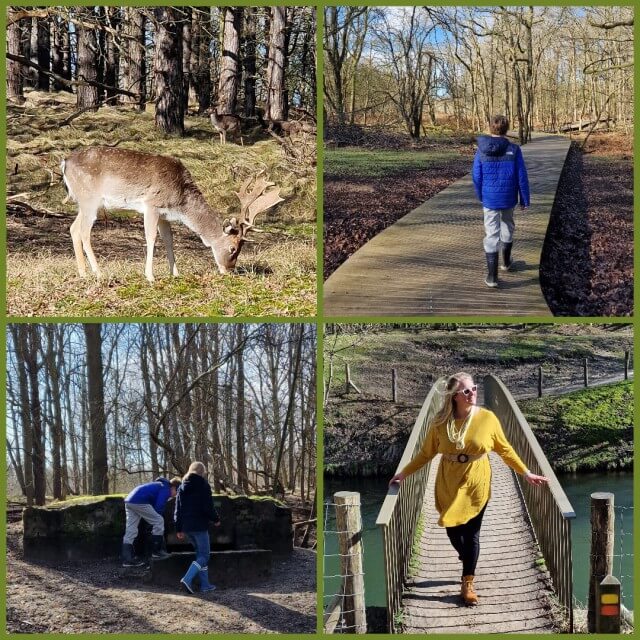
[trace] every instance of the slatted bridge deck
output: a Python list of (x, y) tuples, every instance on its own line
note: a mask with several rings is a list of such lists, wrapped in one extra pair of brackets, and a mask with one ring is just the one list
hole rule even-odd
[(516, 229), (513, 254), (517, 269), (507, 274), (500, 272), (500, 289), (489, 289), (484, 283), (486, 265), (482, 242), (483, 235), (482, 208), (475, 195), (470, 174), (455, 182), (383, 231), (358, 250), (328, 278), (323, 287), (324, 315), (330, 317), (372, 316), (484, 315), (547, 316), (551, 313), (540, 288), (539, 267), (544, 240), (560, 176), (570, 144), (568, 138), (540, 134), (522, 148), (528, 171), (531, 194), (531, 208), (524, 212), (516, 209)]
[(552, 613), (552, 588), (547, 573), (541, 570), (539, 560), (540, 555), (523, 499), (513, 473), (496, 454), (491, 453), (490, 460), (492, 471), (492, 497), (487, 507), (481, 531), (481, 549), (475, 583), (480, 602), (478, 607), (461, 607), (460, 592), (461, 564), (447, 537), (445, 529), (437, 525), (438, 516), (433, 501), (434, 483), (440, 456), (431, 465), (422, 512), (424, 528), (415, 556), (416, 568), (406, 583), (402, 601), (402, 628), (407, 633), (549, 633), (558, 631)]

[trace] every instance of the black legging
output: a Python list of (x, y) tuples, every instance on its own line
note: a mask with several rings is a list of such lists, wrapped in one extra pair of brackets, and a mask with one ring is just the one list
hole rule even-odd
[(447, 534), (453, 546), (458, 553), (459, 557), (463, 564), (462, 576), (474, 575), (480, 551), (479, 537), (483, 516), (487, 505), (485, 504), (481, 511), (469, 521), (460, 525), (446, 528)]

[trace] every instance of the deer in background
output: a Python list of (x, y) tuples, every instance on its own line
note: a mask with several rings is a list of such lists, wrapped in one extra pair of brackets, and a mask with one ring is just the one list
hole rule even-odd
[[(279, 188), (267, 189), (274, 185), (261, 176), (246, 180), (237, 194), (240, 201), (240, 216), (223, 220), (207, 202), (185, 167), (179, 160), (164, 156), (108, 147), (90, 147), (75, 151), (61, 163), (63, 179), (70, 196), (78, 203), (78, 214), (70, 229), (78, 270), (81, 276), (86, 276), (85, 252), (93, 273), (99, 278), (100, 274), (90, 241), (91, 230), (100, 208), (132, 210), (143, 215), (147, 250), (144, 276), (153, 282), (153, 253), (158, 230), (165, 246), (171, 275), (178, 276), (173, 251), (173, 240), (170, 221), (179, 220), (200, 236), (205, 246), (211, 248), (219, 271), (224, 274), (234, 269), (240, 252), (249, 232), (253, 228), (256, 216), (282, 201)], [(253, 188), (248, 189), (255, 178)]]
[(216, 103), (208, 111), (213, 128), (219, 133), (221, 144), (226, 144), (226, 136), (227, 132), (231, 132), (235, 133), (239, 136), (242, 146), (243, 142), (241, 127), (241, 119), (239, 116), (232, 114), (218, 114), (217, 111), (218, 104)]

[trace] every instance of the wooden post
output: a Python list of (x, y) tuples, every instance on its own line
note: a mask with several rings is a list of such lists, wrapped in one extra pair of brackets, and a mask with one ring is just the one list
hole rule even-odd
[(350, 366), (349, 364), (345, 364), (345, 376), (346, 380), (345, 387), (345, 393), (349, 393), (351, 389), (353, 389), (360, 394), (361, 392), (351, 379)]
[(621, 584), (618, 579), (608, 574), (601, 582), (597, 584), (596, 597), (596, 624), (595, 629), (596, 633), (608, 633), (619, 634), (621, 630)]
[(625, 380), (628, 380), (629, 374), (629, 368), (630, 354), (629, 350), (625, 350), (624, 361), (624, 376)]
[(393, 403), (397, 403), (397, 372), (395, 368), (392, 368), (392, 399)]
[(584, 374), (584, 384), (585, 388), (589, 386), (589, 374), (588, 359), (584, 358), (583, 364)]
[(365, 601), (364, 596), (364, 575), (362, 541), (362, 524), (360, 508), (360, 494), (356, 492), (342, 491), (334, 494), (334, 502), (336, 506), (336, 519), (344, 594), (343, 605), (343, 615), (346, 632), (365, 634), (367, 630)]
[(542, 368), (540, 365), (538, 368), (538, 398), (542, 398), (543, 380), (543, 375)]
[(591, 542), (589, 588), (588, 603), (588, 633), (594, 633), (596, 629), (597, 585), (608, 575), (612, 574), (614, 541), (614, 494), (604, 492), (591, 494)]

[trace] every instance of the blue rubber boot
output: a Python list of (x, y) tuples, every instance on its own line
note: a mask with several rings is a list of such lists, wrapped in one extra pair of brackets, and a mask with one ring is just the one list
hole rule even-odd
[(208, 567), (202, 567), (199, 572), (200, 584), (200, 592), (202, 593), (214, 591), (217, 587), (213, 584), (209, 583), (208, 576)]
[(186, 573), (180, 581), (182, 585), (189, 593), (194, 594), (194, 589), (192, 583), (196, 576), (201, 571), (201, 567), (198, 563), (194, 561), (189, 567)]

